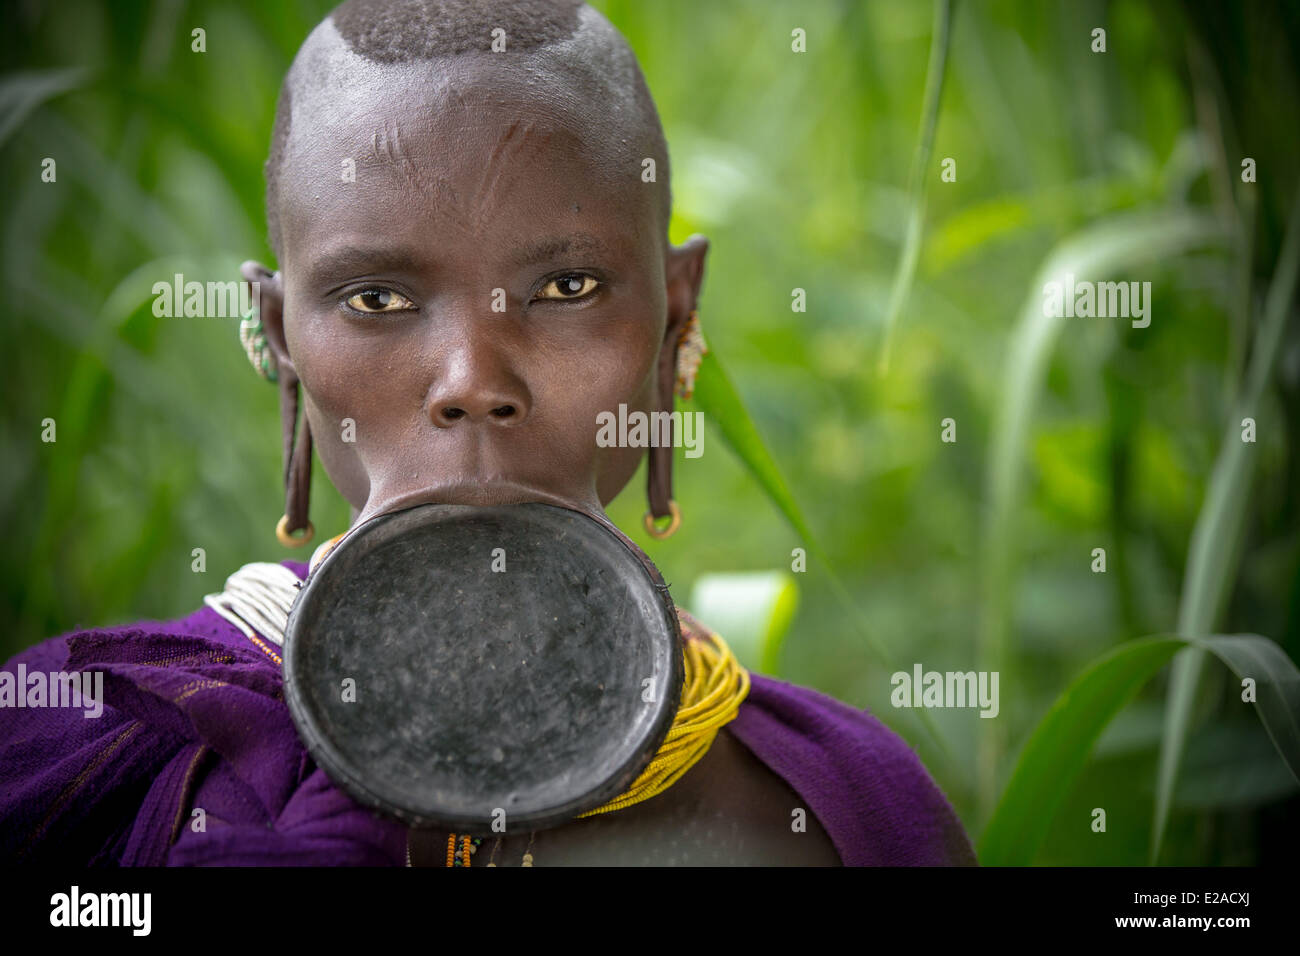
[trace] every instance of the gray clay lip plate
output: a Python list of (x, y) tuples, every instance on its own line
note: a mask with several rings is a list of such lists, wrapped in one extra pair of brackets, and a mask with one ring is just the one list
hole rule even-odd
[(308, 578), (291, 611), (283, 653), (286, 697), (296, 727), (317, 764), (354, 799), (417, 826), (437, 826), (490, 833), (496, 820), (511, 832), (559, 825), (620, 795), (649, 763), (666, 735), (678, 708), (682, 677), (680, 634), (668, 589), (627, 543), (591, 517), (549, 504), (495, 506), (424, 505), (372, 519), (335, 547)]

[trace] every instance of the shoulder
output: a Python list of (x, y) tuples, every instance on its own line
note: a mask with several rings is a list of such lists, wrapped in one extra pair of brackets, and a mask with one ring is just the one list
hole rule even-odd
[(846, 865), (975, 865), (975, 852), (955, 811), (909, 744), (865, 710), (858, 710), (813, 689), (756, 674), (750, 677), (750, 694), (731, 725), (732, 733), (806, 799), (830, 834)]
[(164, 862), (175, 806), (215, 748), (211, 740), (218, 708), (271, 707), (279, 669), (238, 631), (207, 606), (180, 619), (140, 621), (111, 627), (79, 629), (47, 639), (15, 655), (0, 668), (0, 856), (10, 861), (159, 865)]
[[(5, 663), (3, 670), (33, 688), (54, 686), (50, 673), (78, 676), (100, 706), (28, 695), (22, 707), (0, 707), (0, 860), (132, 865), (267, 861), (264, 850), (274, 838), (278, 858), (300, 862), (375, 863), (401, 861), (400, 832), (343, 798), (312, 765), (296, 733), (283, 698), (281, 668), (269, 641), (255, 641), (208, 605), (183, 618), (77, 631), (44, 641)], [(206, 829), (186, 827), (192, 808), (203, 808)]]
[(731, 727), (733, 734), (805, 797), (830, 834), (847, 865), (974, 865), (974, 851), (959, 818), (912, 748), (869, 712), (854, 708), (818, 691), (760, 675), (751, 675), (751, 692)]
[(289, 572), (278, 585), (288, 581), (300, 581), (306, 576), (307, 564), (284, 560), (278, 564), (260, 563), (246, 564), (225, 580), (226, 592), (220, 590), (205, 597), (197, 609), (185, 616), (162, 620), (150, 619), (106, 627), (80, 628), (49, 638), (19, 652), (3, 665), (3, 670), (12, 673), (20, 663), (29, 674), (38, 669), (51, 670), (63, 667), (80, 668), (93, 661), (132, 655), (129, 648), (151, 645), (158, 646), (202, 643), (214, 651), (221, 647), (228, 647), (240, 653), (252, 653), (255, 659), (266, 659), (279, 668), (278, 647), (273, 646), (260, 635), (236, 624), (229, 613), (223, 613), (213, 606), (231, 590), (231, 585), (259, 568), (284, 568)]
[(750, 693), (730, 727), (732, 734), (804, 797), (827, 830), (847, 865), (973, 865), (976, 861), (971, 842), (951, 805), (909, 744), (867, 711), (853, 708), (816, 690), (753, 674)]
[[(749, 693), (726, 729), (771, 771), (784, 780), (803, 800), (824, 827), (845, 865), (976, 865), (976, 856), (961, 821), (910, 745), (868, 711), (857, 709), (818, 691), (751, 672)], [(717, 636), (687, 612), (678, 609), (683, 631), (688, 640)]]

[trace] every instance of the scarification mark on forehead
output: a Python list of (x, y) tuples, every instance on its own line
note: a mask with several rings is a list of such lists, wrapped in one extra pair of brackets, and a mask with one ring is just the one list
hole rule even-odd
[(407, 144), (411, 135), (417, 135), (419, 131), (410, 131), (410, 136), (404, 133), (402, 121), (393, 119), (385, 121), (372, 132), (370, 143), (370, 157), (372, 161), (397, 175), (404, 190), (418, 194), (431, 194), (436, 200), (440, 208), (445, 208), (450, 215), (455, 215), (454, 191), (435, 164), (414, 154)]
[[(501, 213), (502, 205), (514, 198), (519, 189), (529, 190), (529, 178), (537, 173), (539, 159), (553, 144), (555, 133), (545, 121), (522, 117), (511, 120), (484, 120), (463, 124), (452, 122), (421, 127), (419, 120), (387, 119), (371, 130), (367, 160), (396, 176), (396, 186), (410, 197), (432, 197), (441, 217), (468, 231), (478, 232), (490, 218)], [(466, 133), (491, 132), (485, 145), (486, 155), (472, 161), (472, 172), (465, 194), (458, 190), (453, 177), (461, 174), (454, 164), (449, 168), (442, 162), (452, 151), (448, 143), (461, 139)]]
[(483, 168), (483, 172), (474, 196), (473, 208), (478, 211), (474, 224), (478, 228), (492, 211), (495, 204), (493, 200), (502, 198), (512, 190), (522, 175), (527, 173), (530, 166), (525, 160), (528, 153), (545, 149), (551, 139), (551, 131), (537, 128), (531, 122), (515, 119), (497, 141)]

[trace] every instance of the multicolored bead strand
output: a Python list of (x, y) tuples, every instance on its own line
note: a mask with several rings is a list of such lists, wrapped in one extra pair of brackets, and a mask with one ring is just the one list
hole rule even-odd
[(446, 867), (470, 866), (472, 857), (481, 843), (483, 838), (471, 837), (463, 834), (461, 838), (461, 846), (457, 850), (457, 834), (451, 833), (448, 838)]

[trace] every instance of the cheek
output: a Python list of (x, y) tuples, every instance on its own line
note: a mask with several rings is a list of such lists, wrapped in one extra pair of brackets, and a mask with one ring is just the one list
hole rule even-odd
[(310, 393), (304, 390), (305, 413), (310, 424), (315, 451), (333, 485), (353, 507), (360, 509), (369, 497), (370, 487), (369, 475), (357, 452), (355, 443), (349, 440), (355, 431), (344, 424), (345, 417), (323, 412)]
[(615, 411), (619, 402), (626, 402), (630, 409), (647, 410), (655, 407), (658, 381), (658, 363), (665, 330), (663, 288), (651, 285), (643, 288), (636, 297), (638, 303), (625, 320), (616, 324), (609, 334), (599, 337), (603, 351), (601, 370), (608, 370), (607, 378), (610, 386), (606, 393), (606, 402), (597, 411)]
[(594, 448), (598, 414), (605, 412), (617, 413), (619, 405), (627, 405), (628, 411), (652, 409), (656, 395), (658, 338), (650, 321), (630, 322), (616, 334), (609, 334), (590, 340), (581, 350), (576, 350), (560, 383), (565, 395), (559, 403), (571, 410), (569, 417), (582, 423), (582, 435)]
[(321, 316), (306, 315), (301, 309), (292, 311), (292, 299), (286, 298), (286, 343), (302, 388), (301, 400), (311, 428), (316, 453), (333, 485), (354, 508), (361, 508), (369, 497), (371, 482), (370, 472), (363, 460), (363, 441), (376, 436), (375, 410), (386, 398), (374, 387), (376, 376), (359, 372), (356, 345)]
[(303, 388), (311, 395), (315, 413), (337, 434), (347, 419), (352, 419), (359, 432), (363, 422), (371, 432), (399, 405), (397, 391), (408, 393), (419, 384), (413, 381), (402, 382), (402, 372), (413, 373), (408, 362), (400, 362), (394, 357), (407, 354), (405, 349), (384, 347), (371, 336), (356, 331), (324, 314), (308, 314), (300, 309), (294, 319), (286, 319), (286, 343)]
[(347, 350), (336, 331), (331, 331), (327, 323), (317, 321), (292, 307), (292, 301), (287, 299), (285, 334), (287, 348), (293, 359), (295, 369), (304, 389), (313, 395), (317, 412), (330, 416), (347, 417), (347, 412), (339, 400), (345, 395), (349, 363), (346, 357)]
[(610, 366), (612, 374), (590, 393), (591, 400), (584, 410), (586, 449), (592, 458), (598, 494), (602, 504), (608, 504), (632, 478), (646, 452), (642, 447), (602, 447), (597, 444), (598, 416), (605, 411), (617, 415), (619, 404), (625, 404), (629, 413), (635, 411), (650, 412), (659, 408), (657, 373), (660, 332), (654, 330), (653, 323), (647, 322), (642, 327), (647, 330), (640, 336), (635, 348), (616, 356)]

